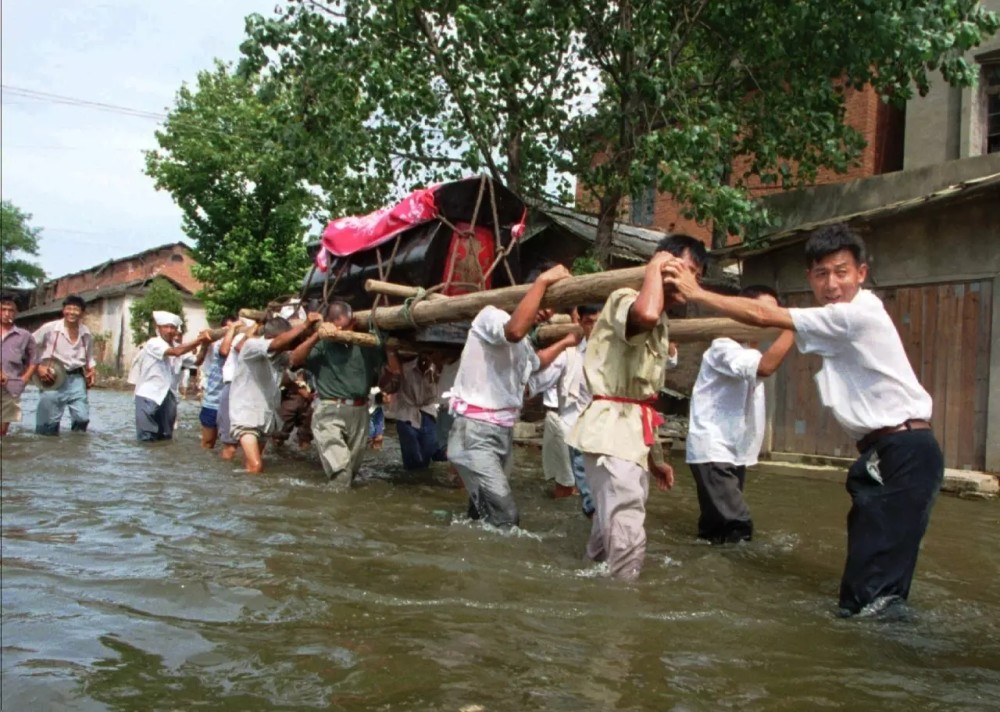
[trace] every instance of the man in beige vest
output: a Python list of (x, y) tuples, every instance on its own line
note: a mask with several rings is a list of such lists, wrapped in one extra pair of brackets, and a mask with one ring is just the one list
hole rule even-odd
[(566, 439), (569, 445), (583, 452), (586, 477), (596, 507), (587, 554), (591, 559), (608, 562), (612, 576), (625, 580), (636, 580), (642, 568), (646, 546), (644, 523), (649, 473), (656, 478), (661, 489), (673, 487), (673, 469), (665, 463), (657, 438), (657, 427), (663, 420), (652, 406), (664, 381), (670, 349), (666, 309), (677, 301), (674, 291), (665, 291), (662, 269), (678, 257), (691, 272), (701, 277), (708, 255), (701, 241), (685, 235), (673, 235), (663, 239), (648, 264), (641, 290), (625, 288), (612, 292), (593, 329), (584, 361), (584, 370), (593, 398)]

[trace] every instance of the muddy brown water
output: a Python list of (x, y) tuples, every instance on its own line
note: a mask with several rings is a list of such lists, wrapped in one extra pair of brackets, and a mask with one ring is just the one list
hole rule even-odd
[[(264, 476), (252, 477), (198, 448), (197, 403), (183, 402), (176, 441), (144, 447), (134, 441), (132, 402), (129, 394), (95, 391), (91, 433), (42, 439), (23, 427), (2, 443), (2, 710), (570, 710), (1000, 710), (1000, 503), (939, 498), (924, 545), (908, 616), (901, 620), (841, 620), (834, 615), (848, 499), (841, 485), (760, 473), (749, 478), (748, 493), (759, 535), (750, 545), (717, 549), (693, 540), (697, 502), (689, 473), (681, 467), (674, 493), (651, 493), (647, 528), (650, 543), (646, 569), (636, 585), (618, 585), (580, 557), (589, 527), (573, 500), (551, 500), (536, 451), (519, 449), (513, 482), (525, 529), (505, 536), (464, 519), (465, 500), (441, 468), (416, 475), (403, 473), (394, 439), (367, 458), (360, 487), (344, 496), (329, 491), (314, 455), (266, 456)], [(26, 424), (33, 423), (33, 393), (25, 395)]]

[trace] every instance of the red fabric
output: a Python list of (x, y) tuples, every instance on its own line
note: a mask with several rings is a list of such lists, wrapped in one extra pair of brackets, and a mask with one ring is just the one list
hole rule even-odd
[[(453, 283), (469, 283), (478, 284), (481, 276), (491, 265), (495, 256), (494, 236), (491, 228), (480, 226), (475, 228), (471, 239), (462, 236), (470, 231), (471, 227), (470, 223), (457, 223), (458, 232), (453, 232), (443, 273), (439, 278), (443, 281), (451, 271)], [(441, 292), (445, 295), (450, 296), (470, 293), (473, 289), (460, 285), (448, 287)], [(484, 289), (491, 289), (492, 275), (486, 281)], [(453, 273), (450, 265), (456, 263)]]
[(376, 211), (367, 215), (343, 217), (329, 222), (322, 235), (322, 247), (317, 254), (316, 265), (322, 271), (326, 271), (328, 265), (327, 253), (342, 257), (373, 248), (388, 241), (400, 233), (436, 218), (438, 213), (435, 197), (435, 186), (413, 192), (394, 206)]
[(602, 400), (620, 403), (632, 404), (640, 406), (642, 410), (643, 432), (644, 444), (648, 446), (654, 445), (656, 441), (656, 429), (665, 422), (665, 419), (654, 407), (658, 397), (653, 396), (646, 400), (642, 400), (622, 397), (601, 395), (594, 395), (592, 400)]

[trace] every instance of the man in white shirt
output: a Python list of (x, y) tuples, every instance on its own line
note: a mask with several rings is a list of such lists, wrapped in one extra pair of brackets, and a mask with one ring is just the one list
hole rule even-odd
[(457, 470), (469, 495), (469, 516), (499, 527), (517, 526), (519, 515), (509, 486), (508, 475), (512, 462), (513, 425), (517, 422), (522, 407), (525, 387), (532, 372), (549, 365), (562, 350), (578, 343), (578, 336), (569, 336), (536, 353), (527, 337), (538, 317), (540, 304), (547, 287), (571, 275), (564, 266), (558, 265), (540, 274), (511, 315), (492, 306), (485, 307), (473, 320), (460, 361), (455, 383), (450, 392), (450, 411), (456, 416), (448, 439), (448, 457)]
[[(689, 427), (686, 444), (687, 460), (695, 480), (699, 503), (698, 538), (718, 544), (752, 540), (753, 526), (750, 512), (743, 495), (746, 468), (756, 464), (765, 433), (765, 408), (764, 379), (776, 371), (794, 343), (794, 333), (786, 330), (763, 355), (753, 343), (743, 345), (729, 338), (716, 338), (703, 355), (701, 366), (691, 397)], [(779, 305), (778, 293), (766, 286), (751, 286), (739, 291), (740, 296)]]
[(179, 399), (179, 378), (182, 362), (181, 358), (203, 344), (211, 342), (211, 332), (203, 331), (195, 340), (173, 346), (182, 324), (180, 316), (164, 311), (154, 311), (152, 315), (158, 335), (146, 341), (139, 354), (135, 366), (135, 415), (137, 439), (141, 442), (152, 442), (171, 439), (177, 414), (177, 403)]
[(230, 397), (232, 381), (235, 375), (240, 345), (247, 337), (248, 330), (255, 328), (256, 322), (247, 318), (241, 317), (236, 321), (230, 322), (219, 346), (219, 356), (224, 359), (221, 372), (223, 385), (220, 394), (216, 422), (218, 439), (222, 444), (221, 459), (230, 460), (235, 457), (238, 447), (238, 441), (233, 438), (230, 417)]
[(248, 337), (237, 347), (239, 354), (230, 390), (229, 409), (232, 437), (237, 440), (244, 454), (246, 471), (255, 475), (263, 471), (262, 453), (268, 439), (279, 427), (277, 412), (280, 406), (282, 377), (289, 364), (288, 351), (292, 349), (304, 338), (311, 334), (323, 319), (319, 313), (310, 313), (305, 321), (293, 326), (283, 317), (273, 317), (265, 323), (262, 337)]
[(848, 519), (847, 561), (841, 583), (839, 602), (843, 615), (882, 610), (888, 604), (908, 597), (920, 546), (943, 475), (943, 455), (930, 427), (933, 400), (916, 378), (896, 329), (879, 298), (861, 286), (869, 273), (864, 242), (846, 226), (838, 223), (815, 232), (805, 244), (807, 277), (819, 307), (804, 309), (787, 309), (756, 300), (712, 294), (703, 289), (675, 264), (663, 267), (667, 283), (689, 302), (699, 303), (746, 324), (794, 330), (799, 351), (821, 355), (824, 365), (816, 376), (821, 399), (846, 431), (856, 438), (861, 455), (848, 471), (847, 488), (853, 500)]

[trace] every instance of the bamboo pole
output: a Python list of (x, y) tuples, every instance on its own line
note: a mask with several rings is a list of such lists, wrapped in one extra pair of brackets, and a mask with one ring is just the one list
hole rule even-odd
[[(376, 325), (383, 330), (403, 329), (474, 318), (484, 306), (492, 305), (509, 312), (514, 310), (531, 285), (520, 285), (450, 297), (434, 301), (427, 300), (416, 303), (409, 310), (409, 320), (406, 315), (407, 310), (400, 306), (377, 308)], [(647, 268), (642, 266), (568, 278), (556, 283), (547, 289), (540, 305), (544, 308), (564, 308), (582, 304), (603, 301), (615, 290), (623, 287), (640, 288)], [(371, 311), (356, 312), (356, 319), (365, 326), (371, 317)]]

